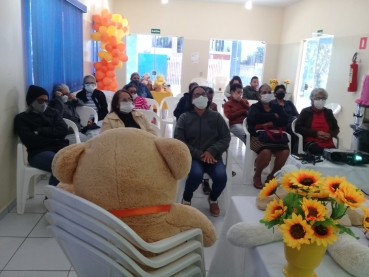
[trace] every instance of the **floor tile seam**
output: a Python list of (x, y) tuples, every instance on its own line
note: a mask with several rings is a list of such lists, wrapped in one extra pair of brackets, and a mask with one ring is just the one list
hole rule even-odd
[(27, 239), (29, 236), (36, 227), (41, 220), (42, 220), (43, 216), (37, 221), (37, 222), (29, 233), (28, 232)]
[(7, 271), (5, 270), (4, 270), (9, 263), (15, 255), (20, 248), (24, 243), (27, 238), (23, 238), (23, 241), (22, 242), (17, 249), (13, 254), (6, 264), (4, 266), (2, 269), (2, 271)]

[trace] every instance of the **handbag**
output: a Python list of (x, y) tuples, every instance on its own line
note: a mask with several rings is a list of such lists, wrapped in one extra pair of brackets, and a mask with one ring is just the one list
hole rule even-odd
[(285, 145), (289, 143), (289, 141), (288, 136), (284, 133), (285, 129), (284, 127), (274, 127), (276, 126), (270, 124), (268, 125), (263, 124), (259, 124), (255, 126), (256, 131), (257, 130), (261, 130), (258, 134), (259, 141), (263, 143), (279, 144), (283, 144)]

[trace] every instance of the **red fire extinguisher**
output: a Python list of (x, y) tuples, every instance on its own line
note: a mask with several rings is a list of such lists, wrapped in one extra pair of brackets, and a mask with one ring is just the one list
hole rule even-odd
[(350, 66), (349, 77), (348, 88), (348, 92), (356, 92), (357, 90), (358, 69), (358, 65), (356, 62), (357, 57), (357, 53), (355, 53), (352, 59), (352, 63), (353, 62)]

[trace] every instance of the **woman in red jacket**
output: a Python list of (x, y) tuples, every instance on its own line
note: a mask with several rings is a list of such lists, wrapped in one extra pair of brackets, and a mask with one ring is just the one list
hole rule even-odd
[(242, 125), (244, 120), (247, 116), (248, 111), (250, 106), (248, 101), (246, 99), (242, 99), (242, 89), (243, 91), (242, 85), (236, 83), (231, 86), (230, 91), (230, 99), (224, 105), (224, 113), (226, 117), (227, 117), (229, 121), (230, 131), (232, 133), (246, 144), (246, 135), (243, 129)]

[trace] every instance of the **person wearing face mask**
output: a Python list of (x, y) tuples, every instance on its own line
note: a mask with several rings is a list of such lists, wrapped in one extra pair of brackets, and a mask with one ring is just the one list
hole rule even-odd
[(132, 96), (133, 100), (134, 108), (137, 109), (149, 110), (150, 108), (145, 98), (137, 95), (137, 87), (133, 84), (129, 84), (125, 86), (124, 85), (123, 89), (128, 91)]
[(221, 114), (213, 111), (209, 109), (210, 103), (207, 97), (205, 89), (199, 86), (196, 86), (190, 90), (187, 103), (188, 111), (182, 114), (177, 122), (174, 137), (187, 145), (190, 151), (192, 158), (192, 165), (187, 179), (183, 196), (182, 204), (191, 205), (191, 201), (193, 194), (202, 182), (205, 171), (211, 178), (213, 182), (212, 190), (208, 198), (208, 202), (210, 207), (210, 214), (213, 216), (219, 216), (220, 211), (217, 199), (224, 189), (227, 181), (226, 169), (222, 159), (222, 154), (228, 149), (231, 139), (228, 127)]
[[(49, 96), (46, 90), (42, 87), (31, 85), (28, 90), (26, 97), (26, 101), (28, 106), (27, 110), (17, 115), (14, 120), (14, 129), (20, 139), (27, 149), (28, 155), (28, 161), (31, 166), (52, 173), (51, 169), (52, 162), (55, 155), (58, 151), (68, 145), (70, 143), (65, 138), (69, 129), (58, 111), (48, 106)], [(55, 186), (60, 182), (51, 174), (49, 181), (49, 185)]]
[(224, 94), (229, 100), (231, 96), (230, 93), (231, 93), (230, 90), (231, 86), (236, 83), (241, 85), (242, 87), (242, 81), (240, 77), (238, 76), (233, 76), (233, 77), (227, 85), (224, 91)]
[[(254, 187), (261, 190), (263, 186), (261, 179), (262, 172), (269, 164), (273, 153), (275, 157), (274, 167), (267, 178), (265, 184), (274, 178), (274, 173), (281, 169), (284, 165), (290, 153), (288, 143), (287, 137), (280, 141), (273, 141), (272, 139), (269, 141), (264, 139), (266, 134), (272, 132), (271, 130), (276, 129), (285, 128), (288, 123), (288, 117), (281, 105), (272, 103), (274, 96), (271, 91), (271, 87), (264, 83), (260, 88), (258, 93), (259, 95), (259, 101), (251, 106), (248, 112), (247, 119), (247, 127), (250, 134), (250, 149), (259, 155), (258, 156), (255, 162), (255, 173), (253, 179)], [(265, 130), (260, 132), (256, 130)]]
[(137, 90), (137, 95), (141, 97), (153, 99), (153, 97), (150, 91), (147, 86), (140, 82), (140, 76), (138, 72), (135, 72), (131, 74), (130, 81), (131, 81), (130, 84), (132, 84), (136, 86)]
[(312, 90), (310, 97), (312, 106), (303, 109), (300, 115), (296, 121), (295, 129), (297, 133), (300, 133), (304, 138), (304, 151), (308, 152), (315, 155), (322, 155), (324, 148), (335, 148), (332, 138), (337, 137), (340, 130), (332, 110), (324, 107), (329, 94), (322, 88), (316, 88)]
[(96, 80), (94, 76), (92, 75), (88, 75), (84, 77), (83, 82), (83, 89), (79, 92), (77, 93), (76, 97), (81, 100), (83, 101), (84, 105), (92, 108), (95, 109), (98, 115), (98, 121), (103, 120), (108, 113), (108, 106), (105, 95), (102, 91), (98, 90), (96, 84)]
[(125, 127), (136, 128), (144, 130), (156, 136), (155, 131), (151, 128), (150, 124), (145, 115), (139, 112), (134, 110), (133, 99), (132, 95), (128, 91), (124, 90), (118, 90), (114, 95), (112, 99), (111, 106), (111, 111), (105, 118), (102, 124), (102, 132), (112, 129)]

